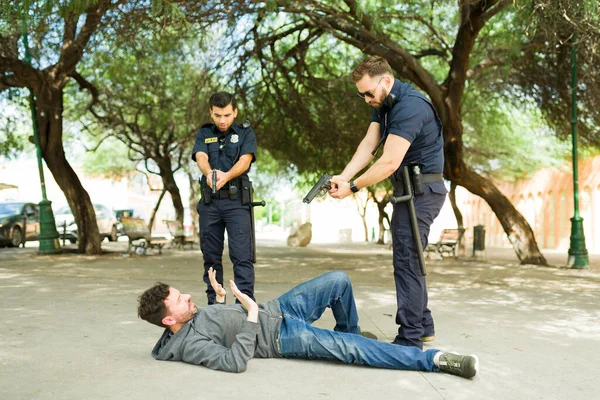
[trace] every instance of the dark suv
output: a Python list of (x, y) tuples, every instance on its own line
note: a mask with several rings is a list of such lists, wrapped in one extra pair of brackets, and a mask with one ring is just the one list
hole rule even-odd
[(38, 240), (40, 232), (39, 209), (38, 204), (26, 202), (0, 202), (0, 246), (6, 246), (17, 247), (25, 244), (26, 241)]

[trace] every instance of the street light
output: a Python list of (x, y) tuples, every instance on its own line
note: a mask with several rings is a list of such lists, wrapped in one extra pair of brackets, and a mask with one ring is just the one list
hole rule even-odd
[(580, 217), (579, 212), (578, 168), (577, 147), (577, 127), (576, 98), (576, 73), (577, 69), (576, 60), (576, 40), (574, 35), (572, 42), (572, 72), (571, 79), (572, 101), (572, 117), (571, 121), (572, 131), (572, 158), (573, 168), (574, 200), (574, 215), (571, 219), (571, 226), (570, 247), (568, 251), (568, 259), (567, 266), (574, 269), (589, 269), (589, 263), (588, 252), (586, 248), (583, 224), (583, 218)]
[[(62, 252), (58, 239), (59, 235), (57, 231), (54, 216), (51, 206), (52, 202), (47, 199), (42, 160), (42, 153), (40, 143), (39, 133), (36, 115), (36, 107), (34, 94), (32, 89), (30, 88), (29, 98), (36, 151), (43, 200), (39, 203), (40, 221), (39, 247), (38, 252), (41, 254), (54, 254)], [(31, 60), (29, 51), (26, 25), (24, 19), (23, 24), (23, 41), (25, 53), (25, 61), (31, 66)]]

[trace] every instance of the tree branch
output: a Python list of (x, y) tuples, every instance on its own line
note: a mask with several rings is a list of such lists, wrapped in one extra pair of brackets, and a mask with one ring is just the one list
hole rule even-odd
[(484, 70), (488, 69), (494, 66), (501, 65), (505, 63), (505, 59), (498, 59), (486, 58), (477, 65), (472, 68), (467, 70), (466, 75), (466, 79), (470, 79), (474, 78), (484, 72)]
[(5, 73), (0, 73), (0, 92), (6, 89), (13, 87), (25, 87), (26, 85), (25, 83), (20, 80), (14, 75), (5, 75)]
[[(63, 42), (60, 57), (58, 63), (50, 68), (54, 71), (55, 77), (60, 80), (64, 76), (68, 76), (75, 70), (76, 66), (82, 58), (84, 49), (91, 37), (96, 31), (106, 10), (110, 5), (110, 0), (99, 0), (96, 2), (91, 2), (86, 12), (86, 19), (84, 24), (75, 38), (76, 19), (71, 13), (65, 21), (65, 33), (64, 38), (67, 42)], [(74, 18), (73, 23), (69, 22), (69, 18)]]
[(73, 78), (79, 85), (82, 90), (86, 89), (91, 93), (92, 99), (88, 107), (89, 108), (98, 103), (99, 92), (97, 88), (93, 84), (87, 80), (76, 71), (73, 71), (69, 76)]

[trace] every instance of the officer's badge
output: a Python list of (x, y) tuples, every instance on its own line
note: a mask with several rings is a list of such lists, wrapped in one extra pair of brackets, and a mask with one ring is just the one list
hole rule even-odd
[(209, 138), (205, 138), (205, 144), (214, 143), (215, 143), (219, 140), (218, 139), (217, 137), (211, 137)]
[(237, 134), (233, 134), (230, 139), (231, 143), (237, 143), (239, 140), (239, 136)]

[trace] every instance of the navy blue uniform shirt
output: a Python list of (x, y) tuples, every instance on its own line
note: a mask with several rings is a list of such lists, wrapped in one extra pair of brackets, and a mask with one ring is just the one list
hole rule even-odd
[(371, 121), (380, 123), (380, 133), (383, 137), (387, 133), (397, 135), (409, 141), (411, 144), (401, 164), (402, 166), (414, 161), (421, 163), (422, 167), (422, 173), (439, 173), (443, 171), (444, 160), (443, 147), (442, 125), (432, 105), (427, 97), (413, 88), (410, 84), (401, 82), (395, 79), (391, 92), (396, 98), (396, 104), (390, 109), (388, 104), (384, 103), (381, 108), (373, 110)]
[[(242, 155), (248, 154), (252, 154), (252, 164), (255, 160), (257, 147), (256, 140), (256, 136), (252, 128), (234, 123), (227, 133), (221, 133), (214, 124), (206, 124), (201, 127), (197, 134), (195, 144), (192, 153), (192, 159), (196, 162), (196, 152), (202, 152), (208, 154), (209, 163), (212, 168), (225, 172), (229, 171)], [(206, 177), (203, 176), (201, 180), (206, 181)], [(250, 168), (241, 175), (247, 174)]]

